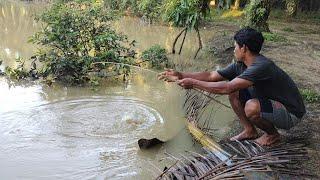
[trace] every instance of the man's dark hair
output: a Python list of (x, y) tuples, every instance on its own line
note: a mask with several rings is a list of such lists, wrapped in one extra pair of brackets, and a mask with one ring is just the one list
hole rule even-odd
[(247, 27), (240, 30), (234, 35), (234, 39), (239, 46), (242, 47), (244, 46), (242, 45), (246, 45), (251, 52), (255, 54), (259, 54), (260, 50), (261, 50), (264, 39), (261, 32), (259, 32), (254, 29)]

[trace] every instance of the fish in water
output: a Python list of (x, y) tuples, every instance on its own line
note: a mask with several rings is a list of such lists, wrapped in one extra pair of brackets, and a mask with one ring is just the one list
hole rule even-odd
[(165, 143), (164, 142), (156, 138), (151, 138), (153, 139), (140, 139), (138, 140), (138, 144), (141, 150), (142, 149), (148, 149), (153, 147), (159, 144)]
[(136, 125), (134, 126), (140, 125), (144, 122), (140, 120), (127, 119), (126, 122), (127, 124)]

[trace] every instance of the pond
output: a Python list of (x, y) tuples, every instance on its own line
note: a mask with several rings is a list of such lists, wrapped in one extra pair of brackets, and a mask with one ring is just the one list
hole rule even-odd
[[(158, 175), (165, 165), (171, 164), (173, 160), (168, 160), (166, 152), (178, 156), (186, 151), (199, 151), (199, 147), (194, 145), (191, 137), (185, 128), (185, 120), (182, 108), (185, 91), (174, 84), (163, 83), (156, 79), (156, 74), (149, 71), (135, 70), (135, 73), (127, 83), (117, 82), (106, 82), (96, 91), (91, 90), (90, 87), (67, 87), (56, 84), (48, 86), (39, 82), (10, 82), (4, 77), (0, 77), (0, 173), (1, 179), (149, 179)], [(4, 61), (2, 66), (15, 66), (15, 58), (20, 57), (27, 59), (36, 51), (37, 47), (27, 43), (28, 37), (41, 28), (33, 19), (32, 14), (43, 11), (45, 4), (38, 3), (27, 3), (19, 1), (1, 0), (0, 5), (0, 21), (1, 25), (0, 34), (0, 59)], [(164, 26), (151, 26), (143, 24), (139, 19), (131, 18), (123, 18), (115, 23), (114, 27), (138, 42), (137, 47), (138, 53), (155, 44), (160, 44), (169, 50), (176, 33), (180, 30)], [(193, 44), (197, 37), (192, 34), (192, 38), (187, 39), (182, 56), (171, 55), (172, 61), (192, 64), (196, 61), (191, 58), (198, 47)], [(215, 123), (215, 128), (220, 130), (215, 134), (222, 137), (234, 116), (229, 109), (221, 108), (216, 114), (215, 119), (222, 120)], [(143, 151), (139, 149), (137, 142), (139, 138), (152, 138), (154, 137), (169, 141), (157, 148)], [(215, 32), (204, 31), (206, 37)], [(210, 60), (206, 59), (201, 61), (209, 61), (211, 68), (214, 64)]]

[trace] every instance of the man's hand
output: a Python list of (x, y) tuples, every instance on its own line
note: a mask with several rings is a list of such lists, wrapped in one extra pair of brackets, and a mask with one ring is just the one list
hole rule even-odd
[(179, 80), (177, 81), (178, 85), (186, 89), (192, 89), (194, 85), (196, 80), (191, 78), (185, 78), (181, 80)]
[(163, 80), (169, 82), (174, 82), (182, 78), (182, 77), (181, 73), (172, 69), (166, 69), (165, 71), (158, 74), (158, 78), (159, 80)]

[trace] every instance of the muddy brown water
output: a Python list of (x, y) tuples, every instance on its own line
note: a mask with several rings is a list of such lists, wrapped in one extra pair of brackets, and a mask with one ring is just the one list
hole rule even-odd
[[(185, 127), (185, 121), (182, 106), (185, 91), (175, 85), (157, 81), (156, 74), (148, 71), (136, 70), (134, 75), (126, 84), (114, 82), (108, 82), (102, 85), (97, 91), (93, 91), (88, 87), (67, 87), (55, 84), (49, 87), (38, 82), (26, 82), (12, 83), (4, 77), (0, 77), (0, 179), (149, 179), (158, 175), (165, 165), (171, 164), (175, 161), (166, 159), (165, 152), (178, 156), (186, 151), (198, 151)], [(20, 1), (0, 0), (0, 59), (4, 61), (2, 66), (16, 66), (15, 58), (20, 57), (28, 59), (38, 48), (26, 42), (29, 36), (38, 30), (40, 26), (33, 19), (32, 14), (44, 10), (44, 4), (38, 3), (25, 3)], [(137, 47), (138, 53), (156, 43), (170, 49), (172, 40), (179, 30), (163, 26), (152, 26), (146, 25), (138, 19), (130, 18), (124, 18), (115, 23), (115, 28), (138, 42)], [(230, 110), (221, 108), (216, 112), (214, 125), (217, 130), (216, 135), (221, 137), (228, 128), (228, 123), (234, 118)], [(196, 38), (194, 36), (186, 41), (182, 56), (169, 56), (176, 62), (183, 61), (192, 64), (192, 57), (197, 47), (195, 47)], [(151, 138), (153, 137), (170, 141), (160, 147), (146, 151), (140, 151), (136, 140), (142, 138)], [(208, 31), (204, 35), (209, 35), (213, 33)]]

